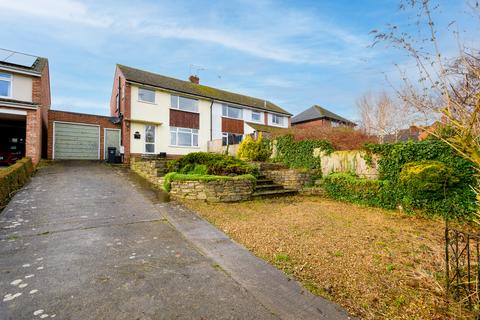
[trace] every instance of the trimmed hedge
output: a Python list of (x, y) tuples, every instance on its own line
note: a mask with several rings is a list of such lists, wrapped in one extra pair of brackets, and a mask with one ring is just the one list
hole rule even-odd
[(0, 208), (4, 207), (8, 202), (14, 193), (22, 187), (30, 178), (34, 170), (32, 162), (30, 158), (23, 158), (12, 165), (4, 169), (0, 169)]
[(229, 176), (208, 175), (202, 174), (183, 174), (175, 172), (171, 172), (164, 176), (164, 184), (163, 186), (165, 191), (170, 192), (171, 188), (171, 181), (201, 181), (206, 182), (210, 181), (229, 180), (235, 180), (246, 179), (250, 180), (254, 182), (257, 180), (253, 175), (249, 174), (234, 176), (233, 177)]

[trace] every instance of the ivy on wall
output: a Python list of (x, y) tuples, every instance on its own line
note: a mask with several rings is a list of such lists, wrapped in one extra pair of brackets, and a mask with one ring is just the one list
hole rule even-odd
[(275, 161), (284, 163), (286, 165), (291, 168), (319, 169), (321, 165), (321, 161), (320, 157), (314, 157), (314, 149), (320, 148), (320, 149), (328, 154), (334, 151), (332, 144), (328, 141), (324, 140), (309, 140), (295, 141), (292, 135), (284, 135), (276, 138), (276, 154)]
[(324, 186), (328, 194), (333, 198), (392, 209), (400, 206), (408, 212), (412, 213), (419, 209), (422, 213), (440, 215), (446, 218), (471, 218), (475, 210), (475, 195), (471, 187), (474, 183), (475, 173), (472, 163), (459, 156), (446, 144), (438, 140), (427, 140), (420, 142), (412, 142), (389, 144), (370, 144), (365, 147), (368, 153), (367, 160), (374, 154), (381, 156), (378, 161), (379, 179), (375, 182), (371, 182), (346, 174), (335, 174), (324, 178)]

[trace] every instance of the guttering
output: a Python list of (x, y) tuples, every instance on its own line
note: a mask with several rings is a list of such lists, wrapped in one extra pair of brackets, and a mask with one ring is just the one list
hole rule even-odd
[(1, 101), (0, 99), (0, 106), (11, 107), (20, 108), (25, 109), (34, 110), (38, 109), (38, 105), (30, 105), (22, 104), (21, 102), (15, 103), (17, 102), (9, 102)]
[(8, 67), (3, 65), (0, 65), (0, 70), (5, 71), (7, 71), (22, 74), (38, 77), (41, 77), (41, 73), (34, 71), (30, 71), (12, 67)]

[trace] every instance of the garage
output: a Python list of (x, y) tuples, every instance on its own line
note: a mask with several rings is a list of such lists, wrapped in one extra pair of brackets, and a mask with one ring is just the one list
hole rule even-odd
[(24, 111), (10, 109), (8, 113), (2, 112), (3, 108), (0, 112), (0, 166), (10, 165), (19, 159), (25, 156), (26, 125), (26, 112)]
[(72, 160), (76, 159), (87, 160), (100, 160), (100, 126), (96, 125), (79, 123), (55, 122), (53, 124), (53, 159), (58, 160)]

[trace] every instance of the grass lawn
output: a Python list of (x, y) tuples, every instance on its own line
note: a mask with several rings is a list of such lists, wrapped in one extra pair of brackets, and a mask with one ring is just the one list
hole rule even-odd
[(447, 312), (444, 287), (444, 225), (442, 221), (408, 216), (400, 213), (350, 204), (314, 197), (299, 197), (272, 199), (230, 204), (208, 204), (200, 202), (186, 202), (188, 206), (260, 257), (268, 261), (300, 281), (314, 293), (339, 303), (353, 315), (366, 319), (426, 319), (467, 318), (466, 313), (452, 304)]

